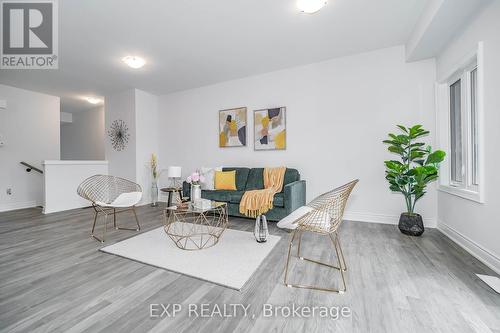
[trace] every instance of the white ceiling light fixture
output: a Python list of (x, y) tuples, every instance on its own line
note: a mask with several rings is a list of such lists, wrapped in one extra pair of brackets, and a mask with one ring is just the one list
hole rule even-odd
[(146, 62), (143, 58), (135, 56), (124, 56), (126, 57), (122, 58), (122, 61), (130, 67), (136, 69), (138, 69), (142, 67), (146, 64)]
[(92, 97), (86, 97), (86, 99), (89, 103), (93, 104), (97, 104), (101, 102), (102, 101), (98, 98)]
[(315, 13), (321, 9), (327, 4), (327, 0), (297, 0), (296, 3), (297, 7), (300, 11), (304, 13), (311, 14)]

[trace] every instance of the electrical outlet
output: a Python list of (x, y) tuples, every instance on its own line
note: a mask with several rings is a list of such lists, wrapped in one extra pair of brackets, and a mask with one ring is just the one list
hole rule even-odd
[(11, 188), (7, 188), (6, 192), (8, 196), (9, 195), (12, 195), (12, 189)]

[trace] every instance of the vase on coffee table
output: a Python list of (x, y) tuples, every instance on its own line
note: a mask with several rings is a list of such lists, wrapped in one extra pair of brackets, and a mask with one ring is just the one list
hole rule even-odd
[(194, 202), (200, 199), (201, 199), (201, 185), (192, 184), (191, 187), (191, 202)]

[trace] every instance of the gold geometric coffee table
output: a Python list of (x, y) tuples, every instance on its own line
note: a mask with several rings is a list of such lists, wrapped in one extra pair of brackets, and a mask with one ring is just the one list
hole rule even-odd
[(199, 250), (211, 247), (217, 244), (228, 224), (228, 217), (227, 204), (224, 202), (211, 201), (211, 206), (205, 209), (197, 208), (190, 201), (185, 207), (179, 206), (167, 207), (164, 211), (164, 229), (166, 233), (179, 248), (185, 250)]

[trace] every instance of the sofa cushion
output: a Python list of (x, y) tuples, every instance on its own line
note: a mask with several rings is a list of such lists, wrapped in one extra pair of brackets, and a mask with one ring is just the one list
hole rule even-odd
[(216, 190), (236, 190), (236, 171), (234, 170), (232, 171), (215, 171), (215, 178), (214, 185)]
[(230, 202), (233, 203), (237, 203), (239, 204), (241, 200), (244, 193), (244, 191), (232, 191), (232, 193), (230, 193)]
[(131, 207), (135, 205), (141, 200), (142, 196), (142, 192), (127, 192), (125, 193), (121, 193), (113, 202), (109, 203), (108, 203), (97, 201), (95, 203), (100, 206), (105, 207), (121, 207), (119, 208), (126, 207)]
[(222, 167), (201, 167), (199, 172), (202, 177), (203, 175), (204, 181), (201, 182), (201, 189), (204, 190), (215, 190), (215, 185), (214, 187), (215, 181), (215, 171), (222, 171)]
[(236, 191), (228, 190), (212, 190), (214, 191), (207, 190), (203, 190), (201, 196), (202, 198), (210, 200), (225, 202), (229, 202), (231, 193), (233, 193)]
[(231, 167), (225, 167), (224, 166), (223, 171), (230, 171), (235, 170), (236, 172), (236, 188), (238, 191), (242, 191), (246, 189), (245, 188), (247, 181), (248, 175), (250, 170), (249, 168)]
[(251, 190), (262, 189), (264, 188), (263, 179), (263, 172), (264, 168), (254, 168), (250, 169), (247, 181), (245, 190)]
[(296, 181), (300, 180), (300, 175), (297, 169), (295, 169), (287, 168), (285, 172), (284, 179), (284, 185), (286, 185)]

